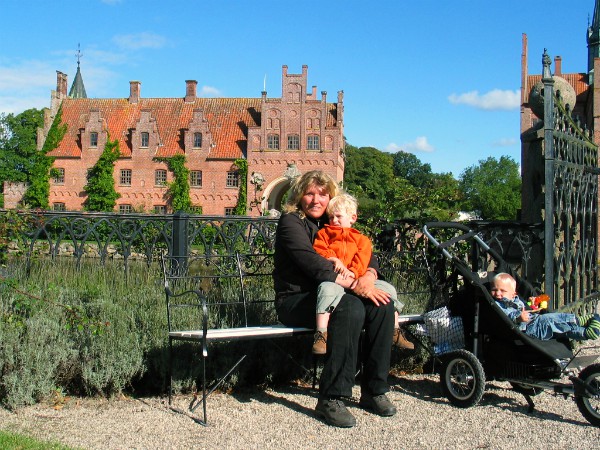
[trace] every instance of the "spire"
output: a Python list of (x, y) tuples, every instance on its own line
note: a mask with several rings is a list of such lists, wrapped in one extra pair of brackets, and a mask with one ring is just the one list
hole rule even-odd
[(587, 36), (588, 52), (588, 84), (593, 84), (593, 75), (594, 59), (600, 57), (600, 0), (595, 0), (595, 3), (593, 17), (591, 25), (588, 24)]
[(77, 71), (73, 83), (69, 92), (69, 98), (87, 98), (87, 96), (82, 77), (80, 70), (80, 59), (82, 55), (80, 51), (79, 45), (78, 43), (78, 48), (76, 56), (77, 56)]

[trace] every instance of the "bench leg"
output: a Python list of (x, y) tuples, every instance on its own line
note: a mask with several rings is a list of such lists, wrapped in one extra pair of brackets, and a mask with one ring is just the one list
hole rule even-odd
[(206, 362), (206, 357), (203, 357), (202, 384), (202, 396), (200, 400), (197, 399), (197, 396), (193, 399), (189, 406), (190, 412), (194, 412), (201, 403), (203, 407), (203, 413), (204, 421), (200, 423), (207, 426), (207, 416), (206, 399), (215, 391), (240, 364), (246, 357), (248, 355), (243, 355), (227, 372), (226, 374), (219, 378), (215, 384), (207, 392), (206, 381), (206, 372), (205, 368)]

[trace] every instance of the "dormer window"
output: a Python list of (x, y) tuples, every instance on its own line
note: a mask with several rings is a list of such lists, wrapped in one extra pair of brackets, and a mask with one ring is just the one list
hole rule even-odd
[(96, 132), (91, 132), (90, 135), (90, 147), (97, 147), (98, 145), (98, 133)]
[(149, 133), (147, 132), (141, 132), (141, 147), (148, 147), (149, 145)]
[(194, 142), (193, 141), (193, 146), (194, 148), (198, 148), (202, 147), (202, 133), (200, 132), (195, 132), (193, 136)]

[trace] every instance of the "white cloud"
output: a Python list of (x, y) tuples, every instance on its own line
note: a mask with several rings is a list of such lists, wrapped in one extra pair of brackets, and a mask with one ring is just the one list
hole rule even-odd
[(493, 148), (494, 147), (507, 147), (516, 145), (518, 143), (517, 139), (513, 138), (502, 138), (492, 143)]
[(481, 95), (477, 90), (461, 94), (451, 94), (447, 99), (453, 104), (463, 104), (474, 107), (478, 109), (489, 110), (512, 110), (520, 107), (520, 90), (505, 90), (495, 89)]
[(46, 107), (50, 107), (50, 92), (45, 96), (17, 97), (0, 95), (0, 113), (10, 114), (8, 113), (19, 114), (24, 111), (32, 108), (41, 109)]
[(386, 151), (392, 153), (396, 153), (399, 151), (414, 153), (419, 152), (432, 152), (436, 149), (430, 144), (425, 136), (421, 136), (416, 138), (413, 142), (410, 142), (399, 145), (395, 143), (391, 143), (386, 146)]
[(220, 90), (214, 87), (210, 86), (202, 86), (198, 95), (200, 97), (222, 97), (222, 94)]
[(114, 36), (112, 40), (119, 46), (124, 49), (135, 50), (146, 48), (151, 48), (156, 49), (164, 47), (167, 41), (166, 38), (160, 35), (148, 32)]

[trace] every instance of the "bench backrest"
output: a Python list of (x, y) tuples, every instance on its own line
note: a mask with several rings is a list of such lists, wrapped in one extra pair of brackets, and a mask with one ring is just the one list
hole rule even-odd
[(207, 328), (226, 328), (273, 324), (277, 322), (274, 306), (274, 295), (272, 279), (273, 257), (269, 254), (255, 254), (249, 255), (236, 253), (225, 255), (174, 257), (163, 257), (162, 264), (168, 313), (169, 331), (197, 328), (201, 325), (202, 317), (206, 316)]

